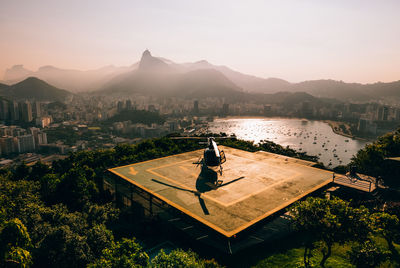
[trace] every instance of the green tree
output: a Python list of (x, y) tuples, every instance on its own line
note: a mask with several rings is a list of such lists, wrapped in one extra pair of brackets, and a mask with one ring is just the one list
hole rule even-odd
[(385, 159), (388, 157), (399, 156), (400, 148), (400, 128), (396, 130), (380, 137), (374, 142), (365, 146), (365, 147), (357, 152), (356, 156), (352, 158), (352, 162), (348, 165), (355, 165), (360, 172), (366, 174), (377, 177), (380, 176), (384, 179), (386, 184), (398, 184), (398, 180), (396, 179), (400, 177), (400, 169), (395, 161), (389, 161)]
[(93, 260), (90, 249), (86, 241), (86, 237), (72, 231), (68, 225), (53, 227), (49, 233), (45, 236), (38, 246), (35, 257), (35, 265), (42, 267), (84, 267)]
[(180, 267), (197, 268), (215, 268), (222, 267), (216, 261), (212, 260), (206, 260), (200, 259), (198, 255), (191, 250), (185, 251), (181, 249), (177, 249), (172, 251), (171, 253), (167, 254), (162, 250), (158, 253), (156, 257), (153, 259), (151, 263), (153, 267), (168, 268)]
[(102, 252), (105, 248), (107, 248), (111, 247), (114, 242), (114, 238), (112, 232), (109, 230), (103, 225), (96, 225), (88, 231), (87, 236), (87, 242), (95, 258), (97, 258), (101, 256)]
[(143, 250), (141, 246), (132, 239), (127, 239), (125, 238), (121, 241), (112, 244), (112, 246), (107, 248), (102, 251), (101, 257), (91, 264), (87, 267), (93, 268), (97, 268), (104, 267), (108, 268), (127, 267), (147, 267), (149, 264), (149, 258), (147, 254)]
[(13, 180), (23, 180), (27, 179), (30, 173), (30, 168), (24, 163), (26, 162), (22, 162), (22, 163), (18, 165), (14, 171), (13, 178)]
[(50, 167), (40, 161), (37, 161), (32, 167), (29, 178), (32, 180), (39, 181), (42, 177), (50, 172)]
[(387, 259), (387, 253), (380, 248), (372, 241), (369, 239), (362, 243), (358, 243), (354, 246), (353, 246), (349, 255), (351, 263), (355, 265), (358, 268), (370, 268), (377, 267), (383, 262)]
[(83, 211), (85, 214), (85, 218), (88, 223), (92, 226), (97, 225), (103, 225), (108, 224), (117, 220), (119, 216), (120, 211), (116, 208), (114, 208), (112, 203), (108, 203), (108, 204), (101, 205), (95, 204), (88, 204), (88, 205), (84, 207)]
[(27, 207), (31, 204), (36, 204), (40, 203), (39, 188), (38, 183), (24, 180), (14, 181), (10, 180), (6, 177), (0, 176), (0, 208), (2, 209), (6, 219), (18, 218), (24, 222), (23, 218), (25, 217), (24, 213)]
[(42, 199), (48, 204), (53, 204), (57, 203), (58, 199), (56, 195), (57, 195), (57, 189), (60, 182), (59, 176), (55, 174), (47, 174), (39, 178), (40, 186), (40, 190)]
[(310, 264), (311, 251), (317, 244), (321, 249), (322, 257), (320, 264), (323, 268), (327, 260), (331, 255), (332, 247), (335, 242), (342, 243), (355, 240), (358, 241), (366, 239), (371, 229), (368, 210), (364, 207), (358, 208), (354, 208), (350, 207), (348, 202), (335, 198), (331, 200), (310, 197), (304, 201), (296, 203), (290, 210), (294, 221), (295, 227), (306, 236), (304, 256), (304, 263), (307, 268)]
[(28, 267), (31, 265), (32, 259), (31, 255), (29, 251), (32, 246), (30, 237), (28, 232), (26, 228), (18, 218), (6, 222), (0, 233), (0, 262), (2, 266), (9, 267)]
[(66, 204), (69, 208), (76, 209), (82, 208), (85, 203), (95, 200), (98, 196), (99, 191), (94, 181), (95, 174), (93, 170), (87, 166), (79, 167), (81, 166), (76, 166), (71, 169), (66, 173), (61, 176), (61, 181), (58, 185), (57, 190), (57, 194), (61, 201)]
[(392, 254), (395, 258), (399, 259), (399, 254), (395, 248), (393, 244), (393, 241), (399, 236), (400, 232), (400, 227), (399, 220), (396, 215), (391, 215), (387, 213), (383, 212), (379, 212), (371, 215), (371, 219), (372, 217), (374, 231), (375, 231), (383, 236), (383, 238), (387, 241), (388, 247)]

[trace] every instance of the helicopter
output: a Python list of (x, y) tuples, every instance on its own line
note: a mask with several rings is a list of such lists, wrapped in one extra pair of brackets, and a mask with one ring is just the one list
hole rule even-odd
[(213, 137), (209, 137), (207, 143), (207, 148), (205, 148), (204, 152), (203, 157), (200, 161), (193, 163), (196, 164), (201, 164), (203, 168), (204, 164), (205, 166), (213, 168), (214, 167), (218, 167), (218, 171), (222, 177), (222, 175), (223, 170), (222, 165), (222, 164), (226, 162), (226, 157), (224, 151), (219, 149)]
[[(206, 144), (207, 146), (204, 150), (203, 157), (201, 158), (197, 161), (192, 164), (201, 165), (202, 169), (203, 167), (207, 167), (212, 169), (217, 168), (218, 173), (222, 176), (223, 171), (222, 164), (226, 162), (226, 157), (224, 151), (219, 149), (216, 142), (214, 137), (207, 137), (207, 142), (200, 142), (200, 144)], [(205, 139), (202, 137), (170, 137), (173, 139)], [(220, 139), (224, 138), (228, 138), (230, 139), (234, 137), (217, 137)]]

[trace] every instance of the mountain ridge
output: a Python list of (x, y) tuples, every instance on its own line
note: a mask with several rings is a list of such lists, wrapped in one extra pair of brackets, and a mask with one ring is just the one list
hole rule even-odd
[[(379, 82), (370, 84), (350, 83), (328, 79), (311, 80), (294, 83), (278, 78), (262, 78), (255, 76), (241, 73), (223, 65), (214, 65), (205, 60), (180, 64), (165, 58), (152, 56), (149, 50), (145, 50), (140, 61), (126, 67), (106, 66), (95, 70), (83, 71), (61, 69), (53, 66), (43, 66), (35, 72), (26, 69), (21, 65), (17, 65), (10, 69), (6, 77), (16, 78), (18, 73), (23, 76), (30, 75), (35, 75), (39, 78), (57, 87), (64, 88), (74, 92), (83, 91), (102, 92), (113, 85), (117, 87), (116, 92), (130, 92), (120, 87), (130, 88), (134, 92), (144, 93), (172, 91), (163, 88), (170, 88), (179, 81), (178, 77), (191, 71), (212, 69), (226, 76), (220, 80), (221, 84), (226, 84), (223, 80), (228, 79), (234, 84), (229, 87), (244, 92), (270, 94), (283, 91), (294, 92), (305, 92), (317, 97), (366, 102), (378, 99), (400, 98), (400, 81), (385, 83)], [(60, 82), (62, 78), (69, 81), (68, 87), (63, 87), (64, 82)], [(155, 81), (151, 81), (147, 76), (152, 75)], [(166, 83), (171, 85), (165, 85), (162, 79), (167, 79)], [(207, 81), (196, 81), (200, 83), (207, 84)], [(211, 87), (219, 88), (218, 84)], [(161, 86), (160, 90), (154, 89)], [(71, 83), (75, 82), (75, 88)]]
[(40, 101), (64, 101), (68, 98), (74, 96), (71, 92), (55, 87), (35, 77), (29, 77), (22, 81), (15, 84), (11, 85), (0, 84), (0, 95), (3, 97), (13, 99), (34, 99)]

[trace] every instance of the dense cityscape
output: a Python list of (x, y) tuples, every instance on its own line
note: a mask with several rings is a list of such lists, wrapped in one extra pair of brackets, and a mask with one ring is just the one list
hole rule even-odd
[(28, 163), (42, 159), (51, 161), (68, 153), (86, 149), (111, 148), (120, 143), (136, 143), (145, 138), (161, 137), (173, 133), (183, 135), (191, 135), (205, 133), (207, 129), (207, 124), (216, 117), (229, 117), (252, 116), (293, 118), (293, 117), (328, 121), (335, 132), (343, 135), (373, 139), (396, 128), (400, 122), (400, 108), (376, 103), (337, 103), (321, 106), (319, 102), (302, 101), (290, 106), (284, 103), (262, 104), (251, 102), (226, 103), (224, 98), (210, 98), (199, 100), (194, 100), (179, 98), (166, 98), (143, 96), (134, 96), (128, 99), (120, 99), (112, 97), (100, 96), (75, 95), (67, 102), (43, 102), (30, 99), (17, 101), (4, 99), (0, 101), (0, 119), (3, 123), (0, 128), (0, 146), (2, 158), (1, 165), (8, 165), (24, 161)]

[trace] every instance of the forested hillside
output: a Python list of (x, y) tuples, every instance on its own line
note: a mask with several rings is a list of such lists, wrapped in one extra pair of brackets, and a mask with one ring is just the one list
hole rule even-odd
[[(168, 254), (161, 252), (150, 262), (149, 257), (135, 238), (140, 233), (141, 219), (128, 217), (125, 211), (114, 207), (109, 194), (103, 191), (102, 182), (108, 168), (203, 148), (196, 140), (173, 140), (166, 137), (144, 141), (136, 145), (118, 145), (114, 149), (91, 151), (83, 151), (71, 154), (68, 158), (54, 162), (50, 167), (39, 162), (31, 167), (22, 164), (13, 169), (0, 169), (0, 261), (2, 266), (13, 267), (123, 267), (174, 267), (179, 266), (202, 267), (219, 267), (214, 260), (207, 261), (200, 258), (194, 252), (178, 250)], [(221, 144), (251, 151), (263, 150), (310, 160), (317, 159), (270, 142), (255, 145), (250, 142), (232, 139), (220, 140)], [(364, 162), (360, 161), (358, 165), (362, 166)], [(388, 140), (383, 137), (382, 142)], [(168, 262), (171, 266), (165, 266)]]

